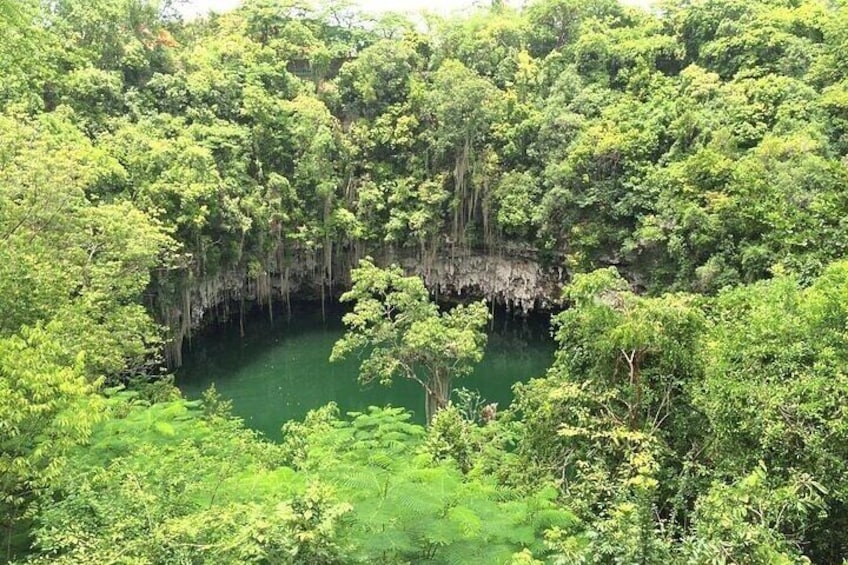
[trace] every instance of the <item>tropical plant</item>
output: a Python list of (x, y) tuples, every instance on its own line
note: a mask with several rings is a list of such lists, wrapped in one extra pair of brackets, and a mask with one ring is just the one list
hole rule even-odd
[(341, 359), (355, 352), (367, 353), (360, 366), (360, 380), (367, 382), (376, 380), (387, 385), (397, 376), (418, 382), (425, 391), (427, 422), (431, 421), (437, 411), (446, 407), (449, 401), (452, 381), (471, 372), (482, 357), (487, 337), (483, 330), (489, 318), (488, 310), (484, 302), (458, 306), (447, 312), (439, 312), (438, 306), (432, 302), (422, 280), (415, 276), (405, 276), (398, 266), (380, 269), (367, 257), (351, 273), (352, 289), (342, 296), (342, 302), (354, 302), (354, 310), (343, 317), (348, 332), (334, 345), (331, 360)]

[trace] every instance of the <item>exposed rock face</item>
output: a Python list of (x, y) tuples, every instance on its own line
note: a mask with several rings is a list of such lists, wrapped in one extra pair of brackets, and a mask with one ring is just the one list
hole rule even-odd
[(472, 299), (485, 298), (520, 312), (529, 312), (535, 309), (550, 309), (558, 302), (563, 273), (546, 271), (533, 259), (523, 257), (468, 253), (458, 256), (440, 256), (430, 265), (423, 265), (419, 262), (409, 259), (401, 262), (406, 271), (421, 276), (430, 290), (439, 297)]
[[(171, 305), (161, 312), (170, 328), (173, 340), (168, 352), (169, 365), (180, 366), (182, 342), (195, 329), (222, 319), (229, 319), (232, 314), (241, 315), (247, 302), (268, 305), (275, 301), (289, 302), (292, 298), (329, 300), (337, 297), (350, 286), (349, 273), (359, 259), (348, 253), (338, 255), (333, 262), (334, 278), (329, 282), (323, 274), (323, 261), (314, 254), (298, 256), (286, 262), (274, 260), (268, 271), (253, 276), (245, 272), (230, 271), (200, 280), (189, 281), (179, 304)], [(491, 254), (472, 251), (438, 253), (425, 262), (419, 258), (386, 253), (375, 258), (379, 264), (399, 263), (408, 273), (420, 275), (438, 300), (469, 300), (485, 298), (518, 313), (528, 313), (536, 309), (549, 310), (558, 303), (565, 274), (563, 270), (546, 270), (531, 255), (517, 253)]]

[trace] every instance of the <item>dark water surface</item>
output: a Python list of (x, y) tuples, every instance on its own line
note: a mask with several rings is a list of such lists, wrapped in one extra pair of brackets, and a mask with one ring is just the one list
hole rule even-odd
[[(340, 309), (328, 310), (326, 323), (322, 321), (320, 305), (306, 304), (295, 307), (290, 323), (277, 314), (273, 325), (266, 315), (257, 313), (246, 320), (245, 338), (240, 338), (238, 324), (229, 324), (203, 336), (196, 336), (184, 354), (184, 366), (177, 372), (177, 384), (188, 398), (198, 398), (213, 382), (221, 396), (233, 400), (234, 411), (249, 427), (261, 431), (271, 439), (279, 439), (281, 424), (291, 419), (302, 419), (308, 411), (335, 400), (342, 412), (361, 411), (371, 405), (403, 406), (412, 411), (417, 422), (424, 422), (424, 394), (418, 384), (399, 378), (389, 388), (378, 384), (362, 385), (357, 382), (359, 360), (354, 358), (334, 363), (328, 362), (333, 343), (343, 335)], [(489, 402), (498, 402), (502, 408), (510, 404), (512, 383), (543, 375), (552, 360), (554, 345), (549, 335), (548, 317), (538, 316), (525, 320), (509, 317), (505, 312), (496, 312), (495, 322), (483, 360), (469, 377), (455, 380), (454, 386), (476, 390)]]

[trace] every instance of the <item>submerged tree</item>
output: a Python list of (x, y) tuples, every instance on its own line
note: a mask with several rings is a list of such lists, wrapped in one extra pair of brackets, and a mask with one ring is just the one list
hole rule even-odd
[(342, 301), (355, 303), (353, 311), (343, 318), (348, 331), (334, 346), (330, 360), (335, 361), (356, 352), (365, 352), (358, 376), (363, 383), (378, 380), (383, 384), (390, 384), (395, 377), (407, 378), (420, 384), (426, 392), (426, 414), (428, 423), (437, 411), (448, 404), (452, 379), (469, 374), (482, 357), (487, 335), (483, 330), (490, 316), (484, 301), (458, 306), (447, 312), (440, 312), (437, 305), (431, 302), (427, 289), (420, 277), (408, 276), (396, 265), (383, 269), (376, 266), (370, 258), (365, 258), (352, 273), (352, 289), (342, 296)]

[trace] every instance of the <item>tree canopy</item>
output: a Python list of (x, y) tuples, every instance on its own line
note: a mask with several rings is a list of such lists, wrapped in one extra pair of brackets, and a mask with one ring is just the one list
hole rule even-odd
[(340, 359), (355, 352), (366, 356), (361, 363), (359, 379), (364, 382), (377, 381), (387, 385), (396, 377), (410, 379), (421, 385), (425, 393), (425, 411), (429, 423), (437, 411), (447, 407), (451, 394), (452, 381), (471, 372), (475, 363), (481, 360), (486, 341), (485, 326), (489, 319), (488, 309), (483, 302), (457, 306), (446, 312), (439, 312), (438, 306), (430, 300), (429, 293), (420, 277), (405, 276), (399, 267), (377, 268), (370, 259), (364, 259), (352, 273), (352, 289), (340, 297), (343, 302), (355, 302), (353, 311), (343, 317), (348, 332), (334, 345), (330, 360)]
[[(646, 10), (607, 0), (533, 0), (519, 10), (497, 1), (455, 17), (368, 15), (347, 0), (247, 0), (233, 11), (184, 22), (172, 0), (0, 0), (0, 513), (5, 561), (57, 562), (506, 563), (842, 563), (848, 553), (848, 381), (845, 374), (848, 277), (848, 6), (844, 0), (665, 0)], [(362, 354), (361, 379), (388, 382), (401, 377), (420, 382), (427, 398), (429, 427), (415, 426), (403, 410), (376, 407), (352, 416), (319, 406), (304, 422), (288, 422), (278, 444), (250, 432), (212, 392), (202, 403), (181, 398), (167, 371), (180, 362), (184, 337), (219, 309), (243, 317), (253, 301), (269, 309), (299, 289), (325, 303), (346, 290), (348, 331), (332, 356)], [(547, 375), (516, 385), (513, 406), (485, 417), (450, 389), (482, 355), (488, 309), (481, 301), (440, 309), (423, 282), (392, 263), (429, 275), (440, 258), (471, 255), (532, 261), (567, 281), (552, 329), (559, 351)]]

